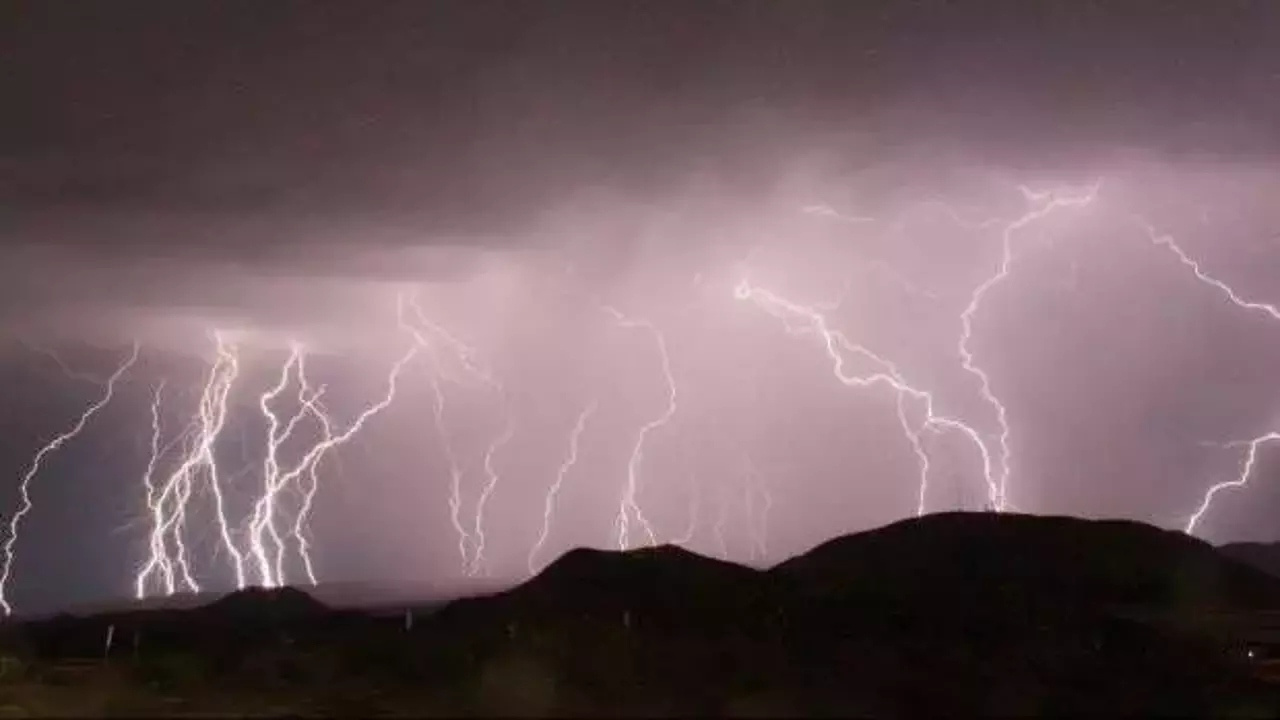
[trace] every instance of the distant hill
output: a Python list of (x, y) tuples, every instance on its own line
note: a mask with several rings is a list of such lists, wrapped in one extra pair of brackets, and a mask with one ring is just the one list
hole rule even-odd
[(935, 514), (901, 521), (878, 529), (834, 539), (773, 568), (770, 573), (792, 579), (806, 593), (883, 599), (891, 602), (931, 601), (923, 589), (943, 587), (970, 599), (1008, 597), (1014, 592), (1052, 602), (1194, 608), (1280, 606), (1280, 583), (1250, 568), (1225, 559), (1213, 546), (1187, 535), (1131, 521), (1096, 521), (1065, 517), (960, 512)]
[[(999, 514), (944, 513), (899, 522), (876, 530), (840, 537), (763, 572), (668, 546), (621, 552), (579, 549), (567, 553), (524, 584), (499, 592), (458, 600), (414, 621), (332, 608), (298, 590), (242, 591), (197, 609), (143, 612), (7, 626), (2, 642), (40, 656), (102, 653), (105, 632), (113, 625), (122, 640), (114, 654), (145, 665), (147, 654), (183, 652), (205, 665), (191, 677), (218, 677), (218, 688), (295, 685), (310, 707), (323, 700), (350, 712), (375, 700), (405, 713), (434, 708), (453, 714), (718, 714), (912, 716), (1071, 714), (1280, 714), (1276, 691), (1253, 678), (1243, 648), (1159, 619), (1280, 608), (1280, 580), (1234, 560), (1196, 539), (1137, 523)], [(143, 650), (128, 649), (128, 639), (139, 637)]]
[[(410, 584), (395, 586), (384, 583), (349, 581), (345, 582), (326, 582), (315, 586), (307, 585), (298, 588), (330, 608), (398, 612), (407, 607), (430, 608), (445, 604), (459, 596), (456, 589), (448, 591), (428, 585)], [(54, 612), (19, 614), (19, 620), (43, 620), (58, 615), (82, 616), (125, 613), (138, 611), (189, 610), (210, 604), (225, 596), (226, 592), (204, 591), (198, 593), (182, 592), (171, 595), (155, 595), (139, 600), (130, 598), (73, 606)]]
[(1241, 543), (1231, 543), (1220, 546), (1219, 550), (1225, 555), (1276, 577), (1280, 577), (1280, 543), (1255, 543), (1243, 542)]
[[(512, 615), (530, 618), (571, 615), (622, 619), (625, 614), (634, 621), (689, 628), (706, 628), (742, 619), (768, 592), (759, 572), (751, 568), (702, 556), (670, 544), (624, 552), (616, 552), (579, 548), (566, 553), (529, 581), (503, 592), (490, 596), (489, 603)], [(474, 602), (466, 598), (454, 604), (461, 609)]]

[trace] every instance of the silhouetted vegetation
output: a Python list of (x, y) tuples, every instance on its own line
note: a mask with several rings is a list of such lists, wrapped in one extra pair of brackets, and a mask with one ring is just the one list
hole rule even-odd
[(484, 715), (918, 715), (922, 716), (1132, 713), (1271, 716), (1280, 711), (1276, 688), (1263, 680), (1237, 641), (1196, 620), (1217, 613), (1252, 613), (1280, 607), (1280, 580), (1228, 559), (1203, 542), (1143, 525), (980, 513), (933, 515), (838, 539), (764, 572), (665, 547), (622, 553), (582, 550), (569, 552), (531, 581), (501, 593), (455, 601), (433, 612), (419, 609), (410, 628), (402, 615), (331, 610), (297, 589), (240, 591), (196, 609), (114, 613), (82, 618), (61, 617), (4, 627), (0, 712), (11, 714), (166, 714), (204, 713)]

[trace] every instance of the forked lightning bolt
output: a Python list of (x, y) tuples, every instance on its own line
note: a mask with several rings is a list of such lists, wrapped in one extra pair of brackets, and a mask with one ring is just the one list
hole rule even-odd
[[(834, 311), (841, 303), (803, 305), (788, 301), (773, 293), (753, 287), (744, 279), (735, 293), (740, 299), (752, 299), (764, 309), (782, 320), (793, 334), (815, 333), (822, 339), (838, 379), (846, 385), (886, 384), (897, 391), (897, 417), (919, 466), (919, 484), (916, 513), (923, 514), (926, 509), (930, 460), (921, 432), (945, 429), (958, 430), (972, 441), (980, 452), (990, 505), (997, 510), (1009, 509), (1009, 482), (1011, 474), (1010, 426), (1006, 408), (993, 391), (989, 374), (978, 365), (971, 347), (974, 318), (987, 294), (1011, 275), (1013, 258), (1013, 238), (1019, 231), (1060, 209), (1086, 206), (1093, 202), (1100, 185), (1096, 183), (1084, 190), (1039, 192), (1020, 187), (1023, 198), (1032, 206), (1027, 212), (1012, 221), (990, 219), (977, 223), (968, 222), (947, 205), (939, 206), (958, 225), (973, 229), (997, 226), (1001, 228), (1001, 256), (995, 272), (974, 288), (960, 316), (961, 332), (957, 348), (963, 369), (977, 379), (982, 399), (995, 412), (998, 429), (995, 448), (991, 447), (985, 436), (968, 423), (934, 414), (932, 395), (907, 383), (894, 365), (863, 346), (852, 342), (842, 333), (831, 330), (825, 313)], [(864, 375), (848, 375), (843, 368), (845, 352), (859, 355), (881, 369)], [(802, 212), (863, 224), (876, 222), (873, 218), (844, 216), (824, 205), (802, 207)], [(922, 405), (925, 420), (917, 425), (910, 418), (909, 398)], [(905, 223), (904, 218), (893, 225), (898, 231)], [(796, 320), (804, 323), (799, 329), (794, 324)], [(912, 287), (907, 281), (899, 280), (905, 287)]]
[(988, 292), (1009, 277), (1013, 260), (1013, 238), (1018, 231), (1062, 208), (1085, 206), (1092, 203), (1097, 195), (1100, 183), (1096, 183), (1082, 192), (1058, 191), (1034, 192), (1024, 187), (1020, 188), (1024, 198), (1034, 206), (1022, 216), (1004, 225), (1001, 231), (1001, 257), (997, 271), (975, 289), (960, 317), (962, 330), (957, 349), (962, 360), (963, 368), (978, 379), (983, 399), (995, 410), (999, 427), (999, 468), (996, 477), (988, 476), (992, 496), (990, 500), (997, 511), (1008, 509), (1008, 487), (1011, 471), (1010, 427), (1005, 406), (993, 392), (989, 375), (975, 363), (975, 357), (970, 345), (973, 335), (973, 319)]
[(59, 434), (39, 449), (21, 479), (19, 488), (21, 499), (20, 506), (11, 518), (8, 527), (9, 532), (3, 547), (4, 555), (3, 569), (0, 573), (0, 606), (7, 616), (13, 612), (8, 597), (8, 584), (15, 559), (15, 548), (22, 520), (34, 507), (30, 494), (31, 484), (39, 472), (46, 457), (80, 434), (91, 419), (112, 400), (118, 380), (137, 362), (141, 347), (135, 343), (129, 356), (105, 381), (102, 395), (83, 412), (71, 428)]
[[(399, 378), (408, 364), (416, 357), (419, 348), (415, 345), (411, 345), (406, 351), (393, 365), (387, 376), (385, 394), (378, 400), (361, 411), (351, 423), (340, 433), (333, 433), (325, 420), (326, 431), (322, 439), (311, 447), (291, 469), (279, 477), (280, 486), (295, 484), (330, 452), (343, 445), (362, 432), (366, 424), (392, 404), (397, 396)], [(278, 566), (271, 580), (276, 586), (288, 583), (282, 569)], [(314, 565), (312, 560), (307, 554), (304, 558), (304, 564), (308, 569)], [(300, 551), (305, 552), (307, 546), (304, 541), (300, 543)], [(308, 578), (314, 585), (316, 579), (312, 576)]]
[[(1257, 313), (1273, 320), (1280, 320), (1280, 309), (1272, 304), (1246, 300), (1230, 285), (1204, 271), (1201, 265), (1176, 243), (1172, 236), (1160, 233), (1149, 223), (1141, 218), (1135, 218), (1152, 244), (1168, 251), (1200, 282), (1216, 290), (1231, 304), (1243, 310)], [(1232, 479), (1213, 484), (1206, 491), (1201, 502), (1188, 519), (1184, 527), (1185, 532), (1193, 533), (1211, 506), (1214, 498), (1222, 491), (1246, 487), (1254, 471), (1258, 452), (1261, 446), (1280, 440), (1280, 431), (1270, 431), (1245, 441), (1230, 442), (1227, 447), (1245, 447), (1245, 457), (1238, 474)]]
[[(979, 432), (961, 420), (939, 414), (935, 411), (933, 395), (908, 383), (894, 365), (867, 348), (851, 341), (840, 331), (832, 328), (826, 315), (815, 305), (805, 305), (787, 299), (769, 290), (754, 286), (745, 277), (736, 287), (734, 293), (737, 299), (750, 302), (769, 314), (783, 321), (784, 327), (789, 333), (799, 336), (812, 335), (818, 338), (832, 366), (832, 371), (837, 380), (847, 387), (864, 388), (874, 386), (885, 386), (898, 393), (897, 402), (905, 402), (904, 396), (916, 402), (923, 413), (922, 428), (935, 431), (948, 430), (959, 432), (971, 442), (981, 457), (984, 477), (991, 478), (991, 457)], [(858, 356), (870, 362), (876, 369), (860, 374), (847, 370), (847, 355)], [(927, 458), (922, 449), (917, 452), (923, 479), (927, 480)], [(908, 429), (907, 436), (914, 448), (921, 448), (918, 431)], [(904, 409), (898, 414), (905, 427), (909, 426)]]
[[(299, 344), (293, 344), (274, 384), (258, 396), (258, 408), (266, 421), (265, 456), (260, 465), (261, 491), (255, 496), (250, 514), (243, 523), (232, 522), (224, 487), (231, 480), (222, 473), (215, 448), (230, 418), (229, 399), (241, 371), (238, 350), (215, 331), (216, 357), (204, 382), (193, 423), (169, 446), (182, 441), (185, 450), (172, 471), (159, 483), (155, 479), (160, 463), (168, 448), (160, 448), (160, 388), (153, 398), (153, 441), (143, 482), (151, 527), (148, 544), (149, 556), (136, 572), (134, 594), (142, 599), (152, 588), (169, 595), (179, 590), (198, 592), (202, 588), (192, 571), (186, 537), (196, 489), (202, 487), (212, 499), (211, 509), (223, 550), (231, 560), (234, 586), (240, 590), (252, 582), (269, 588), (289, 583), (286, 559), (291, 540), (308, 583), (318, 582), (311, 550), (308, 521), (320, 483), (319, 468), (326, 455), (355, 437), (370, 420), (394, 401), (399, 374), (420, 350), (412, 345), (390, 370), (385, 397), (364, 409), (342, 432), (336, 432), (332, 418), (321, 402), (325, 387), (313, 387), (306, 376), (306, 353)], [(297, 436), (307, 420), (316, 427), (316, 435), (291, 463), (282, 456), (285, 444)], [(295, 489), (302, 498), (288, 526), (282, 526), (284, 510), (280, 505), (282, 492)], [(275, 407), (290, 386), (296, 387), (292, 412), (283, 417)]]
[[(216, 357), (207, 375), (197, 406), (195, 428), (190, 431), (186, 451), (174, 469), (160, 484), (149, 505), (152, 509), (151, 554), (135, 575), (135, 593), (140, 599), (145, 596), (153, 574), (159, 573), (163, 591), (171, 594), (176, 588), (166, 580), (166, 568), (180, 567), (185, 590), (197, 593), (202, 589), (191, 571), (185, 539), (188, 511), (195, 483), (202, 481), (213, 500), (213, 513), (222, 547), (231, 559), (235, 587), (240, 590), (246, 586), (245, 558), (237, 546), (229, 519), (214, 447), (227, 422), (229, 395), (240, 371), (237, 350), (215, 331)], [(153, 457), (148, 462), (149, 473), (153, 472), (159, 457)], [(173, 551), (169, 554), (166, 536), (172, 539)], [(153, 482), (143, 478), (149, 493)]]
[[(445, 420), (446, 398), (442, 382), (447, 379), (458, 382), (447, 373), (443, 352), (453, 357), (465, 375), (490, 391), (502, 396), (504, 392), (502, 385), (495, 379), (490, 371), (475, 360), (476, 351), (451, 334), (438, 323), (431, 321), (419, 302), (416, 293), (402, 297), (399, 315), (399, 324), (427, 354), (430, 366), (428, 379), (432, 392), (434, 429), (449, 468), (450, 478), (449, 510), (451, 522), (458, 539), (458, 548), (463, 572), (469, 576), (480, 572), (484, 542), (482, 524), (483, 506), (493, 488), (486, 484), (478, 501), (473, 526), (476, 530), (468, 530), (462, 519), (462, 483), (464, 475)], [(496, 449), (492, 444), (485, 455), (489, 463)], [(489, 481), (496, 481), (496, 477), (489, 475)], [(486, 466), (486, 472), (491, 471), (491, 464)], [(412, 312), (412, 319), (407, 314), (408, 310)]]
[(588, 421), (598, 408), (598, 402), (593, 400), (579, 414), (569, 436), (569, 445), (567, 455), (559, 467), (555, 478), (544, 499), (543, 518), (540, 532), (527, 557), (528, 572), (531, 576), (536, 574), (535, 558), (547, 540), (549, 533), (556, 499), (569, 473), (578, 462), (580, 440), (586, 428)]
[(655, 341), (668, 394), (666, 409), (661, 415), (643, 425), (632, 448), (627, 467), (627, 478), (616, 521), (617, 547), (621, 550), (630, 549), (630, 518), (634, 517), (648, 539), (650, 546), (657, 544), (656, 534), (638, 505), (639, 479), (640, 467), (644, 459), (644, 445), (650, 433), (668, 423), (677, 411), (677, 388), (671, 368), (665, 337), (651, 322), (629, 318), (614, 308), (606, 306), (605, 311), (609, 313), (621, 328), (640, 328), (649, 332)]

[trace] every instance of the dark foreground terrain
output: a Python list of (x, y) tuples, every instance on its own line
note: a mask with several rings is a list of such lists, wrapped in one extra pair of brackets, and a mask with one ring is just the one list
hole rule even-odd
[(925, 716), (1131, 713), (1268, 717), (1280, 714), (1280, 687), (1268, 682), (1267, 611), (1280, 608), (1280, 580), (1224, 556), (1208, 544), (1140, 524), (1010, 515), (952, 513), (929, 516), (834, 540), (764, 572), (705, 558), (669, 546), (624, 553), (574, 550), (516, 589), (415, 613), (411, 628), (404, 615), (331, 609), (298, 590), (240, 592), (195, 609), (152, 610), (11, 624), (1, 629), (0, 715), (218, 714), (795, 715)]

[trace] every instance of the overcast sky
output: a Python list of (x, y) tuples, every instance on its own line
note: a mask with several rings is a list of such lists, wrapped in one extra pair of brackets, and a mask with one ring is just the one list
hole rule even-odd
[[(1280, 45), (1280, 5), (1269, 2), (986, 2), (457, 2), (8, 3), (0, 38), (0, 327), (7, 406), (0, 446), (5, 508), (18, 508), (18, 483), (39, 446), (68, 427), (103, 388), (60, 367), (104, 379), (139, 341), (143, 349), (112, 402), (35, 477), (9, 595), (21, 608), (48, 607), (127, 594), (149, 548), (144, 486), (154, 385), (165, 380), (165, 439), (190, 423), (218, 330), (237, 341), (242, 365), (218, 459), (246, 473), (227, 482), (238, 524), (261, 489), (262, 416), (256, 401), (276, 381), (291, 341), (305, 344), (339, 426), (383, 394), (390, 369), (412, 340), (397, 324), (397, 297), (413, 288), (427, 316), (471, 346), (501, 386), (447, 385), (445, 422), (463, 471), (460, 515), (470, 524), (486, 480), (484, 450), (510, 430), (491, 465), (500, 478), (485, 507), (486, 572), (499, 581), (524, 577), (551, 487), (579, 413), (593, 406), (535, 566), (574, 545), (611, 546), (633, 447), (642, 429), (669, 409), (658, 331), (679, 393), (676, 413), (644, 437), (637, 503), (659, 537), (744, 561), (773, 562), (837, 534), (879, 525), (916, 512), (919, 471), (888, 388), (843, 388), (817, 337), (733, 294), (742, 278), (798, 303), (825, 303), (828, 326), (877, 351), (994, 449), (999, 420), (960, 358), (961, 316), (975, 289), (1000, 269), (1001, 229), (1042, 202), (1021, 191), (1098, 187), (1092, 204), (1056, 210), (1012, 236), (1015, 262), (974, 313), (970, 348), (1008, 412), (1012, 502), (1023, 511), (1129, 517), (1180, 530), (1210, 484), (1236, 476), (1243, 451), (1214, 445), (1280, 429), (1280, 321), (1236, 307), (1145, 232), (1148, 223), (1248, 301), (1280, 301)], [(463, 587), (464, 569), (449, 508), (450, 468), (433, 421), (432, 365), (419, 357), (401, 373), (397, 400), (325, 465), (311, 525), (322, 578)], [(1197, 530), (1209, 540), (1279, 539), (1280, 485), (1265, 450), (1249, 487), (1220, 494)], [(987, 494), (978, 452), (953, 433), (930, 438), (929, 510), (982, 506)], [(197, 492), (189, 531), (203, 585), (229, 588), (229, 566)], [(604, 305), (651, 326), (620, 324)]]

